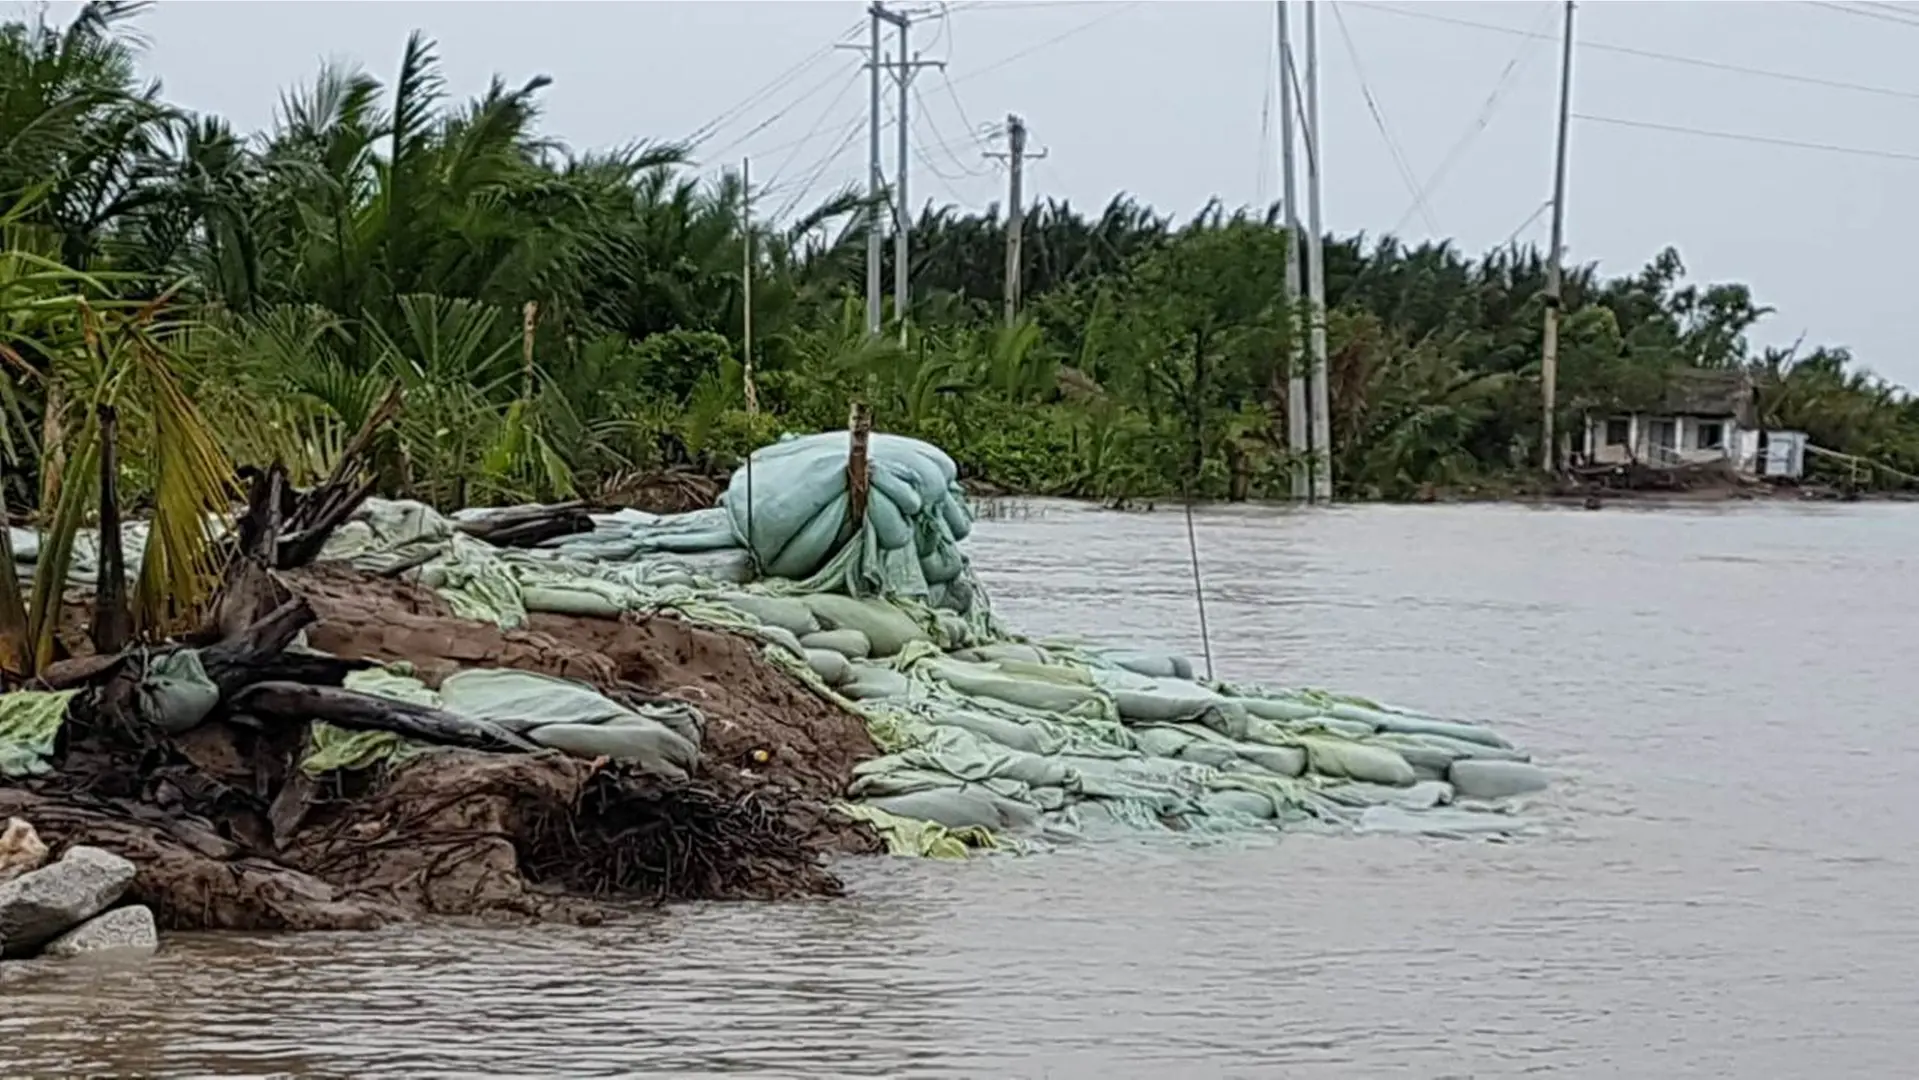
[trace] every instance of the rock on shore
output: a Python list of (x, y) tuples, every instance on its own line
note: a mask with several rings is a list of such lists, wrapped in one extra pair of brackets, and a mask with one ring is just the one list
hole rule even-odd
[(42, 955), (69, 957), (108, 950), (150, 953), (158, 946), (152, 911), (140, 906), (112, 909), (133, 883), (137, 868), (125, 858), (94, 846), (74, 846), (57, 862), (45, 863), (47, 850), (30, 826), (16, 817), (0, 835), (0, 959)]

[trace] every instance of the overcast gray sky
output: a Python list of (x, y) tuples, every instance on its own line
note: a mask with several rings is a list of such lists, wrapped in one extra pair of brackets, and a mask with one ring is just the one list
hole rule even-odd
[[(1626, 272), (1671, 243), (1698, 279), (1742, 279), (1777, 310), (1757, 338), (1849, 344), (1865, 366), (1907, 385), (1919, 384), (1908, 254), (1919, 234), (1911, 193), (1919, 176), (1919, 4), (1590, 0), (1577, 13), (1575, 113), (1742, 136), (1739, 140), (1579, 119), (1572, 129), (1567, 237), (1571, 258)], [(865, 91), (857, 53), (828, 45), (864, 40), (864, 6), (854, 0), (762, 2), (167, 2), (144, 16), (148, 67), (178, 104), (223, 114), (245, 129), (270, 125), (281, 88), (310, 79), (323, 57), (347, 58), (390, 78), (412, 28), (436, 38), (451, 92), (475, 94), (496, 71), (512, 80), (550, 74), (545, 129), (577, 148), (685, 137), (726, 118), (699, 150), (707, 163), (732, 167), (748, 153), (768, 210), (863, 176)], [(1028, 192), (1096, 209), (1122, 189), (1184, 217), (1216, 195), (1235, 205), (1275, 196), (1274, 3), (1185, 0), (1128, 3), (961, 0), (913, 29), (914, 46), (948, 67), (918, 76), (911, 183), (915, 205), (927, 198), (978, 208), (1002, 195), (1005, 179), (972, 130), (1018, 111), (1049, 156), (1029, 170)], [(1474, 253), (1518, 236), (1544, 243), (1551, 172), (1560, 4), (1545, 0), (1322, 3), (1324, 205), (1329, 229), (1450, 237)], [(792, 78), (740, 110), (756, 91), (798, 65)], [(1870, 153), (1812, 149), (1758, 140), (1819, 144)]]

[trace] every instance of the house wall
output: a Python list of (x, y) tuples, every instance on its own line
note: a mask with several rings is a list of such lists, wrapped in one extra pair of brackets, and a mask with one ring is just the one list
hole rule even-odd
[[(1669, 416), (1636, 413), (1627, 415), (1628, 432), (1627, 443), (1606, 445), (1607, 422), (1619, 416), (1590, 416), (1587, 421), (1585, 451), (1587, 460), (1596, 464), (1624, 464), (1635, 461), (1651, 464), (1697, 464), (1733, 458), (1740, 444), (1741, 430), (1732, 416), (1716, 417)], [(1718, 423), (1722, 430), (1721, 447), (1702, 449), (1696, 445), (1701, 425)], [(1673, 436), (1671, 449), (1654, 443), (1654, 434), (1659, 425), (1672, 424)]]

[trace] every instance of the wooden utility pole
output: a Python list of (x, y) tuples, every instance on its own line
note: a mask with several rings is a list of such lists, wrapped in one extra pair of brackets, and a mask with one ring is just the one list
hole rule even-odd
[(758, 414), (758, 403), (754, 375), (753, 332), (752, 318), (753, 313), (754, 247), (750, 169), (750, 158), (743, 158), (741, 178), (743, 259), (742, 282), (742, 366), (745, 403), (748, 414)]
[(1542, 349), (1542, 422), (1541, 467), (1548, 475), (1557, 475), (1559, 465), (1555, 427), (1559, 321), (1562, 302), (1565, 191), (1566, 185), (1575, 4), (1570, 0), (1565, 0), (1561, 76), (1550, 243), (1545, 301), (1545, 318)]
[(1028, 152), (1027, 127), (1022, 118), (1010, 113), (1006, 119), (1007, 151), (988, 151), (982, 156), (1006, 161), (1008, 165), (1008, 193), (1006, 211), (1006, 231), (1004, 288), (1004, 318), (1009, 326), (1016, 320), (1021, 298), (1023, 271), (1023, 229), (1024, 217), (1023, 172), (1026, 161), (1044, 159), (1048, 151)]

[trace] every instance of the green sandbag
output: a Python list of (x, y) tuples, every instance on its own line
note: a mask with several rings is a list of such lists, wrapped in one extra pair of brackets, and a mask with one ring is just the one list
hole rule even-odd
[(520, 592), (526, 611), (610, 619), (616, 619), (624, 613), (626, 605), (604, 592), (588, 588), (574, 588), (538, 585), (525, 585)]
[(1376, 737), (1373, 741), (1381, 745), (1389, 746), (1403, 757), (1423, 779), (1444, 779), (1452, 763), (1463, 755), (1436, 745), (1418, 736), (1385, 734)]
[(1545, 771), (1527, 763), (1496, 760), (1461, 760), (1454, 762), (1447, 777), (1461, 797), (1479, 799), (1501, 799), (1543, 790), (1549, 785)]
[(805, 648), (806, 661), (813, 671), (829, 686), (837, 687), (846, 683), (850, 678), (850, 667), (847, 657), (841, 653), (830, 649)]
[(1323, 707), (1298, 700), (1274, 698), (1237, 697), (1232, 699), (1237, 702), (1251, 715), (1264, 719), (1283, 722), (1305, 720), (1320, 716), (1326, 711)]
[(1328, 715), (1341, 719), (1370, 724), (1379, 731), (1406, 734), (1430, 734), (1501, 749), (1511, 749), (1512, 744), (1497, 733), (1477, 725), (1370, 709), (1341, 702), (1328, 711)]
[(948, 660), (941, 660), (928, 663), (927, 668), (954, 689), (971, 696), (990, 698), (1042, 712), (1065, 714), (1085, 706), (1097, 704), (1101, 699), (1099, 692), (1091, 688), (1056, 682), (1007, 675), (995, 668)]
[(202, 722), (219, 703), (220, 690), (206, 674), (197, 650), (182, 649), (153, 658), (135, 688), (136, 709), (140, 716), (168, 734), (181, 734)]
[(769, 644), (784, 650), (796, 659), (805, 659), (806, 650), (797, 637), (782, 627), (772, 626), (762, 626), (758, 631), (759, 636)]
[(1326, 732), (1340, 738), (1352, 740), (1369, 738), (1376, 733), (1376, 729), (1372, 724), (1322, 715), (1303, 721), (1295, 722), (1289, 725), (1291, 730), (1308, 733), (1316, 730)]
[(813, 632), (800, 637), (800, 644), (809, 650), (830, 650), (849, 660), (866, 659), (872, 655), (872, 644), (861, 631), (854, 629), (839, 629)]
[(935, 725), (965, 730), (991, 743), (1011, 749), (1037, 754), (1045, 752), (1044, 742), (1036, 728), (979, 710), (957, 709), (940, 709), (932, 718)]
[(1292, 746), (1265, 746), (1249, 743), (1237, 743), (1233, 748), (1241, 758), (1277, 775), (1296, 778), (1304, 773), (1307, 765), (1307, 753), (1303, 748)]
[(1134, 730), (1134, 739), (1141, 750), (1150, 756), (1168, 758), (1177, 758), (1188, 745), (1197, 741), (1195, 736), (1173, 727), (1154, 725), (1142, 725)]
[(1412, 811), (1424, 811), (1447, 805), (1453, 801), (1454, 789), (1444, 781), (1422, 780), (1409, 787), (1394, 787), (1364, 782), (1350, 782), (1327, 785), (1319, 790), (1319, 795), (1330, 802), (1346, 807), (1364, 808), (1378, 806), (1389, 806)]
[(952, 654), (956, 659), (980, 663), (998, 663), (1010, 661), (1033, 665), (1046, 665), (1049, 658), (1042, 649), (1032, 645), (1015, 642), (995, 642), (968, 649), (961, 650)]
[(912, 688), (911, 681), (904, 675), (889, 668), (866, 664), (851, 663), (849, 681), (838, 688), (843, 695), (857, 701), (905, 697), (909, 695)]
[(803, 602), (826, 629), (851, 629), (860, 631), (871, 642), (872, 656), (883, 657), (896, 655), (911, 642), (932, 640), (925, 629), (914, 619), (896, 606), (880, 599), (862, 600), (831, 593), (806, 595)]
[(1193, 670), (1190, 660), (1178, 655), (1139, 651), (1117, 651), (1103, 654), (1103, 659), (1137, 674), (1154, 678), (1173, 678), (1190, 681), (1193, 677)]
[(697, 749), (663, 726), (655, 724), (563, 724), (545, 724), (530, 730), (525, 735), (533, 742), (578, 757), (591, 759), (601, 757), (638, 764), (645, 772), (668, 780), (681, 781), (688, 779), (688, 772), (698, 761)]
[(1454, 739), (1439, 734), (1423, 734), (1404, 736), (1382, 736), (1381, 738), (1407, 738), (1416, 739), (1430, 746), (1450, 753), (1459, 759), (1492, 760), (1527, 762), (1532, 758), (1525, 751)]
[(827, 562), (836, 540), (844, 527), (848, 511), (848, 496), (843, 489), (844, 479), (842, 474), (840, 491), (811, 516), (783, 547), (764, 565), (768, 576), (798, 580), (807, 577)]
[(1404, 787), (1414, 784), (1418, 779), (1411, 765), (1400, 755), (1389, 747), (1365, 744), (1326, 735), (1301, 735), (1298, 740), (1306, 750), (1311, 771), (1326, 776), (1367, 781), (1391, 786)]
[(1214, 768), (1221, 768), (1240, 760), (1240, 756), (1230, 744), (1198, 740), (1194, 740), (1181, 748), (1177, 756), (1179, 760), (1188, 761)]
[(993, 795), (982, 788), (974, 786), (955, 787), (867, 799), (865, 803), (901, 817), (934, 822), (950, 829), (980, 828), (998, 830), (1025, 819), (1036, 819), (1038, 813), (1030, 808), (1013, 809), (1017, 804)]
[(49, 769), (45, 761), (53, 752), (58, 732), (64, 721), (71, 700), (78, 691), (67, 690), (57, 692), (17, 691), (0, 695), (0, 777), (16, 777), (41, 774)]
[(803, 600), (794, 598), (767, 596), (746, 593), (729, 592), (718, 595), (718, 600), (747, 614), (765, 625), (779, 627), (802, 638), (820, 630), (820, 623)]
[(1207, 793), (1200, 798), (1199, 805), (1202, 812), (1209, 817), (1241, 817), (1256, 820), (1270, 820), (1276, 816), (1276, 809), (1269, 798), (1260, 793), (1242, 790), (1222, 790)]

